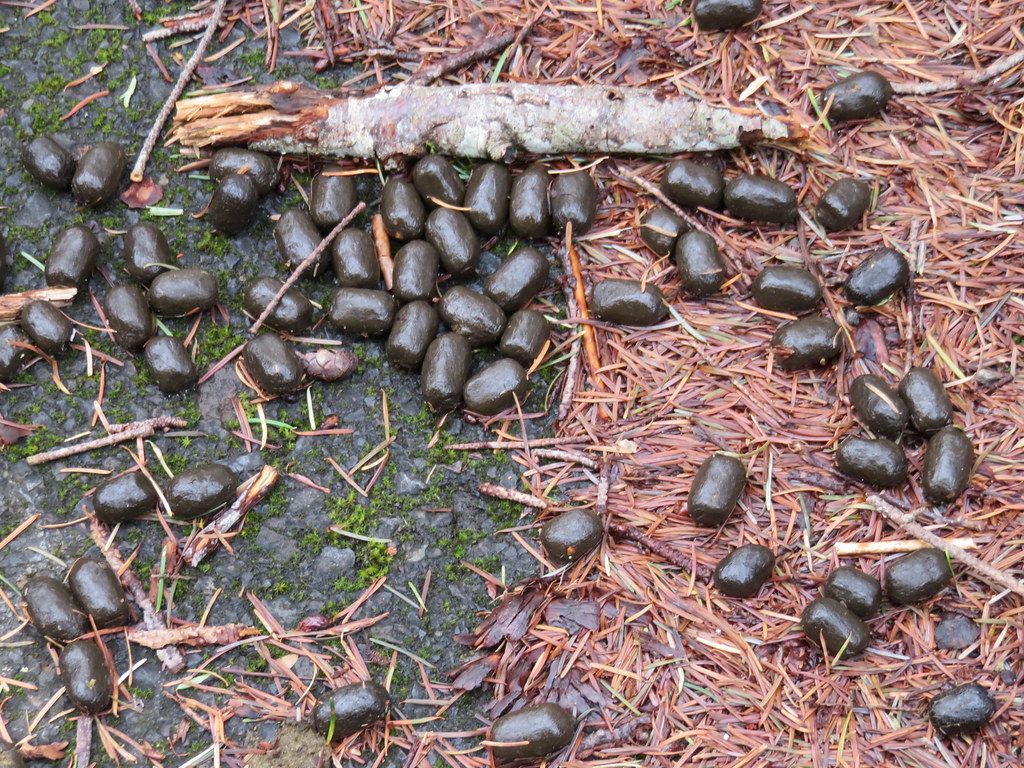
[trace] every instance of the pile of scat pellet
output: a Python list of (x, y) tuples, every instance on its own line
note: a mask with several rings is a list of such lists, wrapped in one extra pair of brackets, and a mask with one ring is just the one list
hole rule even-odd
[[(495, 415), (515, 405), (527, 391), (527, 372), (543, 356), (549, 332), (546, 316), (529, 306), (551, 275), (547, 256), (527, 243), (513, 252), (481, 283), (476, 274), (483, 241), (506, 231), (527, 242), (561, 234), (571, 221), (574, 236), (588, 233), (597, 214), (597, 190), (588, 172), (552, 172), (538, 164), (514, 174), (500, 163), (476, 166), (465, 183), (446, 159), (432, 155), (417, 162), (408, 176), (392, 176), (384, 187), (379, 209), (387, 235), (399, 244), (386, 288), (373, 236), (355, 225), (342, 231), (312, 270), (313, 277), (333, 276), (336, 286), (326, 320), (337, 330), (355, 336), (386, 337), (387, 359), (409, 370), (420, 369), (423, 398), (437, 412), (463, 407), (481, 415)], [(908, 425), (928, 441), (921, 481), (927, 499), (936, 503), (952, 502), (968, 485), (974, 454), (969, 440), (952, 422), (952, 407), (940, 380), (928, 369), (912, 368), (896, 388), (870, 374), (854, 379), (847, 397), (870, 437), (848, 437), (835, 452), (839, 471), (861, 484), (887, 489), (906, 482), (907, 460), (898, 441)], [(174, 337), (157, 335), (156, 315), (178, 316), (213, 307), (218, 298), (216, 279), (203, 269), (179, 269), (160, 229), (146, 222), (130, 229), (124, 240), (124, 268), (137, 283), (112, 287), (102, 306), (115, 341), (130, 352), (142, 350), (159, 387), (175, 393), (195, 385), (198, 375), (187, 349)], [(830, 364), (841, 352), (843, 332), (836, 322), (814, 312), (822, 298), (822, 283), (808, 268), (785, 265), (767, 267), (752, 281), (751, 296), (764, 310), (806, 316), (780, 325), (772, 340), (775, 359), (783, 371)], [(710, 165), (679, 159), (664, 169), (660, 190), (674, 206), (728, 211), (734, 219), (785, 226), (798, 218), (796, 193), (782, 182), (743, 173), (727, 180)], [(832, 572), (801, 618), (804, 633), (834, 659), (850, 659), (866, 650), (871, 638), (865, 621), (880, 609), (883, 591), (876, 577), (845, 566)], [(639, 237), (658, 257), (673, 256), (684, 295), (699, 300), (719, 293), (730, 277), (715, 240), (663, 205), (643, 215)], [(279, 181), (274, 159), (250, 150), (228, 149), (214, 153), (208, 173), (217, 186), (204, 215), (217, 230), (229, 236), (245, 231), (259, 202)], [(283, 211), (273, 233), (284, 263), (298, 265), (357, 205), (355, 181), (338, 166), (327, 165), (312, 179), (308, 208)], [(43, 184), (72, 191), (83, 205), (101, 204), (116, 194), (124, 168), (124, 155), (116, 145), (98, 144), (79, 160), (45, 136), (26, 149), (25, 166)], [(491, 747), (497, 760), (545, 756), (572, 742), (577, 720), (558, 704), (536, 702), (496, 719), (488, 738), (517, 746)], [(389, 692), (374, 681), (363, 681), (329, 691), (316, 701), (311, 724), (334, 742), (388, 717)], [(744, 491), (747, 468), (733, 455), (718, 453), (703, 461), (690, 490), (686, 509), (697, 525), (717, 527), (726, 522)], [(664, 295), (650, 282), (606, 278), (593, 286), (588, 305), (597, 321), (646, 327), (664, 321), (669, 311)], [(221, 463), (181, 472), (162, 490), (173, 516), (183, 519), (203, 518), (231, 500), (239, 479)], [(303, 368), (291, 344), (276, 333), (262, 333), (247, 344), (242, 360), (249, 380), (267, 395), (287, 395), (304, 385)], [(42, 577), (26, 598), (33, 623), (45, 636), (69, 642), (81, 634), (82, 615), (110, 627), (72, 587), (73, 599), (59, 581)], [(925, 548), (900, 558), (886, 568), (885, 594), (893, 606), (922, 601), (943, 591), (953, 575), (946, 554)], [(842, 287), (848, 303), (861, 309), (883, 303), (909, 284), (910, 266), (895, 249), (879, 248), (851, 271)], [(540, 541), (552, 562), (568, 566), (598, 549), (605, 531), (599, 515), (577, 508), (542, 525)], [(968, 732), (986, 724), (996, 709), (991, 694), (975, 682), (939, 693), (931, 702), (930, 719), (944, 736)], [(724, 595), (741, 599), (758, 593), (773, 571), (776, 555), (765, 546), (746, 545), (733, 551), (715, 568), (712, 583)], [(99, 248), (91, 229), (76, 226), (59, 236), (46, 263), (47, 284), (82, 286), (95, 269)], [(93, 494), (93, 509), (103, 522), (120, 523), (150, 511), (158, 504), (156, 488), (136, 472), (103, 482)], [(892, 92), (882, 76), (864, 71), (825, 90), (833, 122), (870, 116), (884, 107)], [(817, 201), (812, 218), (827, 233), (849, 228), (863, 220), (872, 196), (865, 180), (838, 179)], [(56, 355), (72, 336), (73, 325), (57, 308), (40, 301), (26, 308), (19, 327), (0, 329), (0, 341), (29, 340), (47, 355)], [(87, 712), (103, 711), (113, 682), (100, 653), (61, 665), (73, 702)], [(290, 288), (268, 316), (266, 326), (293, 337), (306, 334), (314, 322), (314, 306), (297, 288)], [(276, 276), (262, 276), (245, 287), (244, 308), (258, 317), (284, 285)], [(0, 382), (18, 372), (26, 350), (0, 342)], [(500, 358), (470, 376), (474, 349), (495, 344)], [(77, 697), (79, 674), (88, 674), (90, 695)]]

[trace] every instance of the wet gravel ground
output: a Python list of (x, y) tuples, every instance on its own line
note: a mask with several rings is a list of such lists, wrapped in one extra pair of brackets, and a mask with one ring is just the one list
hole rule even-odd
[[(443, 422), (433, 446), (437, 422), (419, 398), (418, 377), (388, 366), (381, 342), (345, 340), (362, 360), (356, 375), (344, 382), (312, 386), (312, 421), (319, 425), (333, 417), (351, 436), (299, 437), (271, 425), (266, 448), (249, 450), (231, 431), (239, 429), (230, 399), (250, 397), (230, 365), (198, 390), (167, 398), (154, 387), (143, 362), (119, 349), (102, 333), (96, 308), (110, 285), (128, 281), (120, 262), (122, 233), (141, 219), (158, 222), (184, 265), (204, 267), (216, 274), (226, 315), (206, 313), (198, 329), (197, 363), (202, 372), (242, 340), (246, 322), (240, 311), (241, 287), (253, 276), (287, 274), (273, 244), (271, 215), (302, 203), (295, 186), (265, 198), (251, 228), (233, 240), (210, 234), (208, 225), (190, 215), (201, 211), (213, 186), (173, 171), (186, 161), (171, 148), (155, 152), (147, 174), (164, 187), (164, 217), (129, 209), (118, 201), (97, 209), (78, 210), (70, 194), (44, 190), (22, 170), (19, 147), (36, 135), (54, 133), (67, 147), (107, 140), (123, 142), (131, 162), (170, 87), (147, 55), (141, 37), (162, 15), (187, 11), (188, 3), (142, 2), (157, 11), (138, 23), (122, 3), (67, 0), (25, 19), (25, 8), (0, 6), (0, 74), (0, 229), (13, 253), (4, 292), (44, 287), (43, 273), (22, 252), (43, 262), (56, 235), (73, 224), (89, 224), (102, 241), (101, 269), (67, 312), (80, 324), (75, 348), (59, 357), (59, 378), (72, 395), (62, 394), (43, 361), (19, 375), (10, 393), (0, 393), (0, 416), (11, 421), (41, 425), (34, 435), (0, 452), (0, 541), (33, 512), (40, 518), (0, 552), (0, 696), (2, 721), (14, 742), (31, 736), (31, 745), (73, 740), (73, 713), (59, 691), (54, 651), (10, 609), (20, 603), (19, 588), (33, 574), (63, 575), (76, 556), (97, 553), (80, 520), (84, 494), (103, 478), (82, 469), (118, 473), (132, 465), (124, 447), (110, 448), (32, 469), (23, 457), (91, 429), (95, 398), (104, 385), (103, 411), (112, 423), (176, 414), (189, 420), (185, 435), (160, 435), (146, 442), (146, 458), (157, 477), (166, 477), (159, 456), (172, 472), (216, 459), (249, 477), (266, 462), (330, 488), (330, 496), (285, 477), (250, 516), (232, 554), (221, 549), (197, 569), (183, 568), (162, 608), (185, 622), (198, 622), (209, 607), (208, 624), (256, 623), (248, 595), (259, 597), (284, 628), (293, 628), (304, 616), (341, 611), (378, 575), (408, 601), (380, 589), (356, 616), (390, 615), (354, 640), (365, 655), (373, 648), (389, 659), (392, 652), (374, 639), (411, 651), (434, 664), (433, 678), (470, 657), (451, 637), (472, 630), (489, 600), (483, 581), (461, 563), (468, 562), (509, 582), (537, 573), (537, 565), (509, 536), (490, 533), (519, 521), (519, 506), (487, 499), (475, 489), (479, 481), (518, 487), (517, 472), (507, 457), (444, 450), (446, 443), (484, 439), (485, 431), (454, 415)], [(183, 737), (179, 727), (187, 718), (167, 693), (170, 679), (153, 652), (133, 647), (132, 701), (104, 722), (177, 764), (209, 747), (210, 735), (193, 724)], [(323, 86), (339, 76), (312, 76), (303, 60), (282, 58), (274, 77), (263, 72), (263, 43), (250, 40), (213, 64), (207, 77), (303, 80)], [(146, 585), (159, 567), (164, 534), (157, 521), (123, 524), (116, 541), (124, 555), (138, 551), (131, 568)], [(351, 490), (325, 459), (349, 468), (385, 438), (383, 402), (386, 397), (393, 443), (385, 470), (367, 499)], [(266, 405), (266, 418), (308, 430), (311, 417), (306, 397)], [(400, 654), (391, 689), (398, 699), (427, 697), (412, 661)], [(234, 718), (228, 721), (227, 736), (240, 744), (272, 739), (278, 725)], [(476, 728), (479, 695), (466, 696), (433, 730)], [(249, 649), (227, 654), (215, 669), (261, 670), (266, 663)], [(541, 411), (554, 368), (539, 373), (528, 408)], [(170, 50), (165, 41), (156, 47), (172, 75), (179, 70), (171, 55), (190, 56), (192, 44)], [(360, 176), (360, 198), (372, 204), (381, 190), (377, 176)], [(330, 285), (306, 280), (299, 284), (316, 302), (327, 302)], [(124, 640), (109, 642), (119, 674), (130, 669)], [(179, 338), (191, 331), (193, 317), (164, 321)], [(412, 584), (420, 591), (429, 570), (432, 579), (421, 618)], [(330, 523), (388, 544), (325, 533)], [(88, 364), (84, 344), (121, 362)], [(62, 122), (79, 100), (103, 90), (110, 91)], [(531, 437), (550, 432), (550, 419), (530, 421)], [(96, 739), (92, 756), (100, 766), (114, 763)], [(284, 31), (281, 50), (300, 48), (292, 30)], [(213, 652), (210, 648), (188, 654), (193, 667)], [(402, 710), (411, 717), (433, 714), (429, 708), (412, 706)], [(63, 87), (99, 67), (102, 71), (79, 86)], [(223, 705), (225, 698), (189, 691), (198, 699)], [(241, 36), (238, 30), (210, 50), (214, 52)], [(498, 256), (484, 256), (484, 271), (494, 268)], [(331, 329), (320, 328), (316, 336), (338, 338)], [(388, 762), (399, 763), (403, 755), (395, 749)], [(374, 472), (356, 473), (363, 484)]]

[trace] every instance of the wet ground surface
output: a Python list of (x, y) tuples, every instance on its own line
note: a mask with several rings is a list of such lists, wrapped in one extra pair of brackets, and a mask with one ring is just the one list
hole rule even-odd
[[(101, 269), (67, 312), (79, 325), (76, 346), (59, 357), (59, 378), (72, 395), (62, 394), (44, 361), (21, 373), (11, 393), (0, 393), (0, 414), (6, 420), (42, 425), (33, 435), (0, 453), (0, 541), (33, 512), (40, 518), (0, 552), (0, 588), (9, 602), (20, 604), (19, 588), (31, 574), (63, 575), (76, 557), (97, 552), (80, 520), (84, 494), (103, 478), (82, 468), (117, 474), (132, 465), (124, 447), (108, 448), (32, 469), (23, 458), (91, 428), (97, 394), (104, 386), (103, 410), (110, 423), (180, 414), (194, 435), (159, 435), (146, 443), (147, 463), (158, 479), (171, 472), (216, 459), (249, 477), (266, 462), (330, 489), (329, 495), (285, 477), (249, 517), (232, 554), (220, 549), (197, 569), (185, 567), (164, 594), (162, 611), (186, 622), (231, 623), (257, 625), (249, 595), (255, 595), (285, 629), (293, 628), (305, 616), (340, 612), (380, 575), (402, 598), (380, 588), (355, 617), (389, 616), (352, 639), (377, 676), (386, 672), (395, 646), (430, 661), (432, 679), (471, 656), (450, 638), (473, 629), (489, 600), (484, 581), (462, 564), (467, 562), (508, 582), (539, 572), (537, 564), (510, 536), (491, 533), (519, 522), (520, 506), (485, 498), (476, 490), (479, 481), (518, 487), (516, 467), (505, 456), (444, 450), (445, 444), (483, 439), (486, 432), (453, 414), (440, 427), (419, 398), (418, 377), (387, 365), (380, 342), (345, 339), (362, 360), (356, 375), (343, 383), (314, 384), (309, 395), (267, 404), (265, 418), (304, 430), (333, 418), (352, 435), (302, 438), (271, 424), (266, 448), (251, 448), (230, 433), (239, 429), (230, 398), (252, 399), (229, 365), (198, 390), (167, 398), (157, 391), (142, 362), (117, 347), (101, 331), (93, 299), (100, 301), (110, 285), (128, 281), (121, 267), (121, 233), (141, 219), (157, 221), (184, 265), (205, 267), (216, 274), (226, 315), (206, 313), (197, 330), (196, 360), (203, 372), (243, 339), (246, 322), (240, 311), (241, 286), (252, 276), (287, 274), (273, 244), (271, 215), (302, 203), (295, 186), (265, 198), (256, 221), (241, 235), (228, 241), (191, 216), (203, 208), (212, 185), (174, 172), (185, 161), (172, 149), (158, 149), (147, 174), (164, 187), (163, 216), (131, 210), (119, 202), (80, 211), (69, 194), (44, 190), (22, 170), (19, 147), (36, 135), (55, 134), (65, 145), (81, 147), (101, 140), (122, 141), (131, 161), (170, 87), (146, 53), (141, 37), (163, 14), (184, 12), (187, 3), (142, 3), (160, 10), (138, 23), (120, 3), (68, 0), (25, 19), (23, 8), (0, 6), (0, 89), (0, 229), (12, 252), (5, 293), (45, 286), (42, 272), (22, 252), (43, 262), (56, 235), (73, 224), (89, 224), (102, 241)], [(6, 605), (0, 607), (0, 713), (11, 738), (38, 744), (73, 740), (74, 724), (66, 699), (51, 700), (59, 689), (53, 650)], [(187, 719), (164, 685), (175, 677), (162, 670), (154, 652), (132, 647), (131, 700), (104, 722), (177, 764), (209, 747), (210, 736), (193, 722), (183, 736), (179, 728)], [(300, 59), (283, 58), (274, 76), (263, 72), (263, 42), (250, 40), (214, 64), (226, 80), (252, 74), (256, 83), (276, 78), (304, 80), (311, 69)], [(159, 574), (164, 531), (153, 519), (123, 525), (115, 539), (123, 554), (139, 550), (131, 568), (147, 586), (154, 569)], [(393, 439), (386, 466), (367, 499), (356, 493), (327, 463), (328, 456), (347, 469), (385, 439), (385, 400)], [(390, 684), (396, 699), (427, 698), (415, 663), (400, 651)], [(243, 744), (272, 738), (278, 725), (235, 717), (227, 723), (229, 738)], [(478, 696), (466, 696), (433, 730), (477, 728)], [(267, 661), (245, 647), (219, 658), (213, 669), (261, 672)], [(542, 410), (554, 367), (538, 373), (528, 410)], [(192, 43), (172, 50), (161, 42), (157, 47), (172, 75), (179, 71), (171, 53), (190, 56)], [(123, 638), (109, 642), (119, 674), (131, 667)], [(376, 176), (361, 176), (360, 197), (370, 205), (380, 190)], [(331, 286), (306, 279), (300, 284), (312, 299), (325, 303)], [(194, 317), (163, 321), (180, 338), (190, 333)], [(110, 92), (61, 121), (81, 99), (104, 89)], [(227, 696), (182, 689), (198, 700), (222, 705)], [(84, 344), (123, 363), (88, 361)], [(331, 523), (376, 542), (324, 533)], [(532, 438), (550, 432), (550, 419), (529, 422)], [(410, 718), (434, 713), (430, 707), (412, 705), (401, 710)], [(99, 765), (113, 764), (97, 739), (92, 754)], [(216, 649), (191, 651), (188, 664), (196, 667)], [(64, 88), (96, 67), (103, 71), (80, 85)], [(421, 614), (418, 603), (428, 571), (431, 578)], [(210, 49), (214, 53), (241, 35), (238, 31)], [(287, 29), (281, 50), (298, 47)], [(356, 473), (362, 485), (374, 475), (373, 469)], [(173, 530), (181, 538), (189, 527), (178, 522)], [(308, 80), (325, 86), (331, 75)], [(338, 338), (329, 328), (314, 335)]]

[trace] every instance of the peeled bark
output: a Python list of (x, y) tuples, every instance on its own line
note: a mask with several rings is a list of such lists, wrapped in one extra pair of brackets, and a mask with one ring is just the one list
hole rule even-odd
[(398, 86), (367, 97), (346, 97), (285, 81), (266, 86), (180, 100), (176, 106), (174, 138), (189, 146), (243, 144), (273, 152), (396, 160), (433, 151), (452, 156), (481, 157), (507, 162), (519, 152), (539, 154), (565, 153), (655, 155), (712, 151), (761, 142), (799, 138), (806, 134), (794, 121), (766, 116), (752, 109), (718, 108), (688, 97), (670, 97), (649, 89), (590, 85), (479, 84), (456, 86)]

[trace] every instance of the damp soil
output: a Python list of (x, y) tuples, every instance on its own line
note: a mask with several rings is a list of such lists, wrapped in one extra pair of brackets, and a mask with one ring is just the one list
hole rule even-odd
[[(22, 168), (19, 149), (37, 135), (55, 134), (67, 147), (121, 141), (131, 162), (170, 88), (146, 53), (141, 34), (155, 27), (160, 16), (187, 11), (188, 3), (144, 4), (159, 9), (137, 22), (124, 3), (70, 0), (24, 19), (22, 8), (0, 7), (0, 90), (0, 229), (13, 255), (3, 292), (45, 287), (44, 273), (22, 252), (42, 262), (59, 233), (74, 224), (90, 225), (101, 237), (100, 269), (67, 312), (80, 324), (74, 345), (58, 358), (63, 394), (42, 362), (19, 374), (10, 393), (0, 393), (0, 417), (41, 426), (30, 436), (0, 451), (0, 541), (33, 512), (40, 518), (0, 552), (0, 589), (17, 605), (24, 580), (40, 572), (62, 577), (77, 556), (97, 554), (81, 519), (84, 494), (105, 478), (83, 470), (117, 473), (132, 466), (124, 447), (109, 448), (37, 467), (26, 465), (25, 457), (90, 429), (102, 376), (104, 416), (113, 423), (166, 415), (182, 416), (189, 427), (146, 441), (147, 464), (157, 478), (216, 460), (248, 478), (268, 463), (329, 489), (328, 495), (284, 475), (271, 494), (250, 513), (231, 553), (221, 548), (197, 568), (183, 566), (173, 588), (166, 586), (162, 610), (186, 622), (234, 623), (258, 627), (249, 595), (257, 597), (284, 628), (292, 629), (306, 616), (341, 612), (381, 575), (395, 593), (380, 588), (354, 617), (388, 616), (352, 638), (373, 675), (383, 677), (395, 647), (400, 649), (390, 689), (405, 718), (430, 717), (437, 707), (401, 704), (406, 699), (430, 699), (406, 650), (426, 660), (433, 681), (474, 654), (451, 639), (473, 629), (491, 602), (485, 583), (468, 565), (508, 583), (538, 573), (538, 564), (501, 529), (532, 521), (531, 511), (479, 494), (481, 481), (520, 488), (517, 468), (503, 454), (449, 451), (445, 445), (489, 438), (484, 429), (452, 413), (439, 425), (419, 395), (419, 376), (386, 363), (384, 342), (343, 337), (324, 323), (311, 335), (342, 340), (361, 360), (355, 375), (344, 382), (315, 383), (306, 394), (266, 404), (267, 446), (252, 446), (231, 433), (241, 430), (230, 399), (238, 398), (247, 416), (256, 419), (255, 394), (245, 388), (230, 365), (196, 390), (168, 397), (158, 391), (140, 354), (127, 353), (94, 327), (101, 325), (90, 292), (99, 304), (111, 284), (130, 282), (123, 270), (122, 233), (141, 220), (156, 223), (185, 267), (204, 267), (216, 276), (224, 312), (205, 312), (196, 335), (198, 368), (202, 373), (247, 337), (242, 304), (244, 282), (261, 275), (287, 276), (274, 244), (272, 215), (303, 204), (296, 186), (263, 197), (248, 229), (231, 239), (212, 233), (208, 223), (191, 215), (202, 210), (214, 188), (203, 172), (179, 175), (174, 169), (188, 161), (173, 148), (157, 147), (146, 174), (164, 188), (158, 209), (131, 210), (119, 201), (81, 210), (70, 194), (43, 187)], [(222, 694), (172, 683), (190, 678), (163, 671), (155, 653), (133, 645), (130, 697), (107, 723), (177, 765), (210, 747), (210, 735), (190, 720), (170, 695), (183, 694), (209, 705), (225, 706), (235, 680), (278, 694), (275, 682), (258, 676), (268, 665), (252, 648), (235, 649), (214, 662)], [(0, 676), (5, 677), (3, 716), (14, 741), (25, 738), (34, 718), (62, 685), (44, 639), (5, 606), (0, 606)], [(264, 42), (251, 40), (200, 71), (209, 82), (252, 76), (255, 83), (285, 78), (324, 87), (344, 79), (337, 71), (316, 77), (309, 65), (281, 56), (273, 76), (264, 72)], [(115, 539), (125, 557), (139, 549), (131, 568), (146, 586), (159, 570), (164, 532), (154, 519), (123, 523)], [(385, 439), (384, 402), (394, 439), (381, 478), (364, 499), (326, 462), (329, 457), (348, 469)], [(74, 741), (74, 721), (66, 699), (59, 699), (32, 730), (32, 744)], [(275, 741), (280, 722), (239, 716), (225, 723), (229, 740), (248, 746)], [(430, 730), (473, 730), (489, 694), (480, 691), (464, 696)], [(557, 368), (547, 367), (535, 374), (527, 412), (541, 411)], [(352, 430), (348, 435), (301, 437), (281, 424), (309, 430), (311, 421)], [(331, 284), (306, 278), (298, 285), (327, 312)], [(374, 206), (382, 189), (376, 176), (359, 176), (359, 198)], [(481, 273), (492, 272), (512, 244), (500, 242), (481, 258)], [(130, 669), (124, 640), (108, 642), (119, 674)], [(179, 339), (189, 334), (195, 317), (162, 320)], [(528, 421), (531, 438), (551, 434), (551, 418)], [(293, 26), (282, 30), (281, 50), (302, 47)], [(115, 764), (95, 737), (91, 757), (101, 767)], [(194, 668), (220, 649), (190, 650), (187, 663)], [(109, 93), (61, 120), (83, 97), (108, 89)], [(287, 760), (291, 766), (315, 765), (317, 751), (307, 745), (300, 750), (311, 760)], [(156, 47), (173, 76), (179, 70), (163, 41)], [(102, 73), (63, 92), (66, 84), (102, 65)], [(87, 360), (85, 346), (122, 364)], [(383, 764), (401, 765), (403, 752), (394, 747)], [(182, 539), (193, 523), (177, 522), (172, 530)], [(332, 524), (361, 538), (325, 532)], [(301, 660), (292, 671), (309, 675), (310, 666)], [(541, 299), (556, 313), (552, 289)], [(428, 572), (431, 585), (417, 606)], [(364, 485), (374, 473), (355, 473)]]

